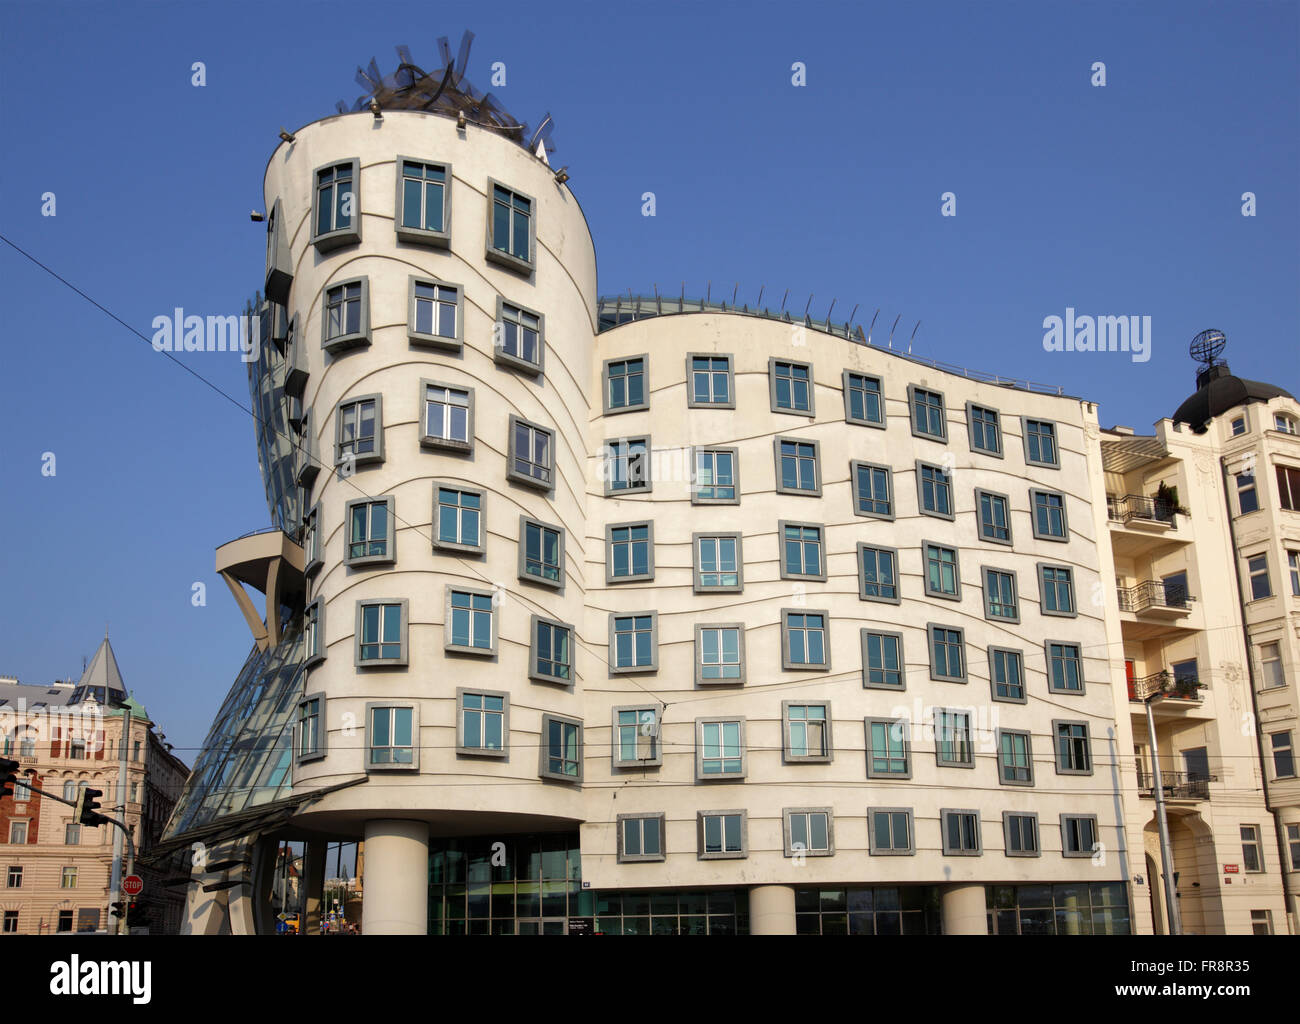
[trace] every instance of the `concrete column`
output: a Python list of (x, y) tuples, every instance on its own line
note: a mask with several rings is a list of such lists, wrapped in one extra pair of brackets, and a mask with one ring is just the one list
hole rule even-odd
[(792, 935), (796, 933), (795, 892), (794, 887), (779, 885), (752, 886), (749, 893), (749, 914), (751, 935)]
[(303, 888), (303, 912), (300, 922), (299, 935), (319, 935), (328, 844), (323, 839), (305, 843), (302, 884)]
[(986, 896), (984, 885), (970, 885), (953, 885), (944, 889), (941, 898), (942, 931), (945, 935), (968, 934), (988, 934)]
[(362, 935), (393, 934), (427, 935), (428, 881), (428, 825), (422, 821), (381, 819), (366, 822), (364, 832), (366, 850), (365, 873), (363, 880)]

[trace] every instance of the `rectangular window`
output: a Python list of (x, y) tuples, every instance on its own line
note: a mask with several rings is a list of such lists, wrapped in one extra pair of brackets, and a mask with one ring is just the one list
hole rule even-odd
[(1030, 490), (1034, 513), (1033, 517), (1034, 537), (1040, 539), (1068, 540), (1068, 532), (1064, 496), (1058, 493), (1036, 490)]
[(1026, 698), (1022, 655), (1020, 651), (1002, 648), (990, 647), (988, 652), (993, 700), (1025, 702)]
[(1292, 595), (1300, 597), (1300, 551), (1293, 551), (1287, 550), (1287, 559)]
[(1013, 572), (985, 567), (983, 571), (985, 594), (985, 614), (987, 618), (1015, 622), (1019, 622), (1015, 576)]
[(825, 573), (822, 554), (822, 527), (815, 525), (783, 522), (779, 523), (782, 546), (781, 579), (799, 578), (825, 580)]
[(614, 742), (613, 747), (614, 767), (657, 765), (662, 763), (659, 741), (660, 722), (658, 709), (653, 707), (621, 707), (613, 709)]
[(544, 319), (540, 313), (498, 299), (498, 319), (494, 349), (494, 360), (532, 374), (540, 373), (543, 365)]
[(323, 756), (325, 752), (323, 723), (324, 717), (323, 707), (325, 698), (322, 694), (315, 694), (300, 701), (298, 706), (297, 729), (297, 760), (301, 762)]
[(816, 495), (821, 493), (819, 467), (819, 443), (777, 438), (775, 442), (777, 465), (777, 493), (802, 493)]
[(573, 682), (573, 627), (567, 624), (533, 615), (531, 620), (533, 640), (530, 678), (567, 683)]
[(1261, 644), (1259, 649), (1262, 672), (1263, 688), (1269, 688), (1278, 687), (1286, 685), (1280, 651), (1280, 644), (1275, 642)]
[(716, 859), (742, 857), (746, 856), (745, 811), (731, 811), (699, 812), (697, 817), (698, 837), (698, 855), (700, 859)]
[(903, 689), (905, 685), (902, 646), (903, 642), (901, 633), (878, 631), (865, 629), (861, 631), (863, 651), (864, 687), (875, 688)]
[(1040, 563), (1038, 567), (1041, 598), (1040, 610), (1044, 615), (1076, 616), (1072, 571), (1069, 567), (1044, 565)]
[(447, 623), (444, 649), (462, 651), (470, 653), (494, 653), (496, 646), (496, 639), (493, 620), (493, 596), (490, 592), (454, 589), (448, 588), (446, 602)]
[(312, 242), (322, 253), (344, 245), (360, 241), (360, 210), (357, 192), (358, 169), (356, 160), (320, 168), (315, 171), (315, 183)]
[(1271, 910), (1251, 910), (1252, 935), (1273, 935)]
[(65, 845), (79, 845), (80, 841), (80, 823), (69, 822), (65, 824)]
[(691, 495), (693, 504), (733, 504), (739, 502), (739, 493), (736, 469), (737, 459), (737, 449), (694, 449), (694, 474)]
[(1245, 872), (1262, 872), (1264, 868), (1259, 832), (1259, 827), (1255, 825), (1240, 825), (1240, 834), (1242, 845), (1244, 868)]
[(911, 855), (915, 853), (912, 822), (912, 810), (907, 808), (868, 808), (869, 836), (869, 849), (871, 855)]
[(473, 391), (427, 381), (422, 383), (423, 403), (423, 428), (420, 441), (426, 447), (449, 448), (468, 451), (472, 448), (473, 422)]
[(1290, 434), (1296, 434), (1298, 430), (1296, 422), (1289, 417), (1282, 414), (1274, 414), (1274, 429)]
[(814, 411), (813, 401), (812, 364), (771, 359), (769, 365), (769, 375), (771, 390), (771, 412), (789, 412), (812, 415)]
[(368, 736), (369, 767), (412, 767), (417, 765), (415, 738), (415, 713), (413, 707), (372, 705), (368, 709)]
[(386, 562), (395, 560), (393, 540), (393, 498), (388, 497), (375, 500), (360, 500), (347, 502), (348, 537), (345, 564), (363, 564), (371, 562)]
[(539, 769), (541, 777), (580, 782), (582, 778), (581, 756), (582, 742), (582, 724), (578, 721), (544, 713), (542, 729), (545, 740), (542, 749), (542, 763)]
[(1300, 823), (1286, 824), (1287, 845), (1291, 863), (1291, 870), (1295, 871), (1300, 870)]
[(923, 543), (924, 556), (926, 569), (925, 589), (926, 595), (933, 596), (960, 598), (960, 574), (956, 549), (929, 543)]
[(650, 456), (650, 443), (648, 438), (642, 437), (607, 442), (605, 456), (605, 494), (635, 491), (649, 491), (651, 487)]
[(858, 549), (860, 576), (860, 598), (865, 600), (895, 603), (900, 602), (897, 572), (897, 550), (890, 548), (873, 547), (859, 543)]
[(458, 751), (463, 753), (503, 755), (506, 751), (506, 740), (508, 736), (508, 695), (496, 691), (476, 692), (458, 689), (460, 713)]
[(1002, 456), (1002, 444), (999, 413), (994, 409), (968, 404), (967, 411), (970, 434), (970, 443), (972, 450), (998, 456)]
[(502, 186), (493, 182), (492, 186), (491, 221), (491, 245), (488, 251), (488, 256), (507, 257), (510, 265), (518, 264), (529, 267), (533, 261), (532, 239), (533, 235), (533, 203), (530, 197)]
[(1254, 473), (1236, 474), (1236, 482), (1238, 497), (1239, 514), (1243, 515), (1257, 511), (1259, 506)]
[(829, 808), (788, 810), (784, 811), (785, 825), (785, 855), (828, 856), (834, 853), (832, 814)]
[(978, 811), (971, 809), (952, 810), (941, 809), (941, 817), (943, 840), (943, 854), (948, 855), (978, 855), (982, 854), (979, 816)]
[(699, 625), (695, 626), (696, 650), (696, 683), (726, 682), (731, 683), (744, 681), (744, 629), (742, 624), (726, 624), (722, 625)]
[(554, 484), (554, 433), (551, 429), (511, 416), (510, 421), (510, 451), (507, 477), (518, 482), (549, 491)]
[(637, 815), (618, 815), (619, 841), (618, 862), (660, 861), (664, 859), (663, 839), (664, 823), (664, 815), (641, 816)]
[(867, 774), (869, 778), (911, 778), (907, 727), (905, 721), (885, 719), (866, 719), (867, 739)]
[(1087, 724), (1082, 722), (1058, 722), (1053, 722), (1056, 744), (1056, 766), (1057, 774), (1092, 774), (1089, 738)]
[(564, 536), (562, 529), (520, 516), (520, 538), (519, 577), (558, 587), (563, 585)]
[(1081, 694), (1085, 691), (1081, 665), (1081, 655), (1079, 645), (1072, 644), (1048, 642), (1046, 646), (1049, 682), (1049, 689), (1054, 692)]
[(28, 822), (25, 820), (11, 820), (9, 831), (9, 844), (14, 845), (22, 845), (27, 843), (28, 829)]
[(851, 472), (855, 512), (860, 515), (892, 520), (894, 516), (892, 484), (892, 474), (888, 467), (854, 460), (851, 464)]
[(412, 278), (410, 284), (410, 318), (408, 334), (412, 342), (459, 350), (461, 346), (461, 291), (459, 287), (437, 281)]
[(339, 283), (325, 290), (324, 301), (322, 347), (333, 354), (352, 347), (369, 344), (368, 281), (364, 278)]
[(914, 435), (942, 440), (946, 440), (946, 420), (943, 394), (909, 385), (909, 403), (911, 411), (912, 431)]
[(607, 564), (607, 583), (654, 579), (653, 535), (653, 524), (648, 522), (606, 526)]
[(970, 717), (969, 713), (939, 709), (934, 709), (934, 728), (936, 748), (936, 763), (941, 766), (974, 767), (974, 760)]
[(407, 602), (403, 600), (398, 602), (366, 601), (358, 602), (358, 636), (357, 665), (406, 664), (406, 617)]
[(447, 186), (449, 178), (448, 168), (443, 165), (400, 159), (399, 195), (401, 212), (397, 228), (397, 236), (407, 242), (440, 242), (445, 245), (448, 231), (447, 218)]
[(434, 546), (472, 552), (481, 552), (485, 549), (482, 525), (483, 505), (483, 491), (435, 485), (436, 504), (435, 513), (436, 530)]
[(697, 779), (706, 779), (722, 777), (741, 777), (745, 774), (744, 719), (697, 719)]
[(1008, 501), (1007, 496), (981, 490), (976, 490), (976, 499), (979, 512), (979, 529), (981, 539), (997, 543), (1011, 544), (1012, 540)]
[(829, 669), (830, 663), (826, 631), (827, 614), (823, 612), (798, 612), (782, 610), (784, 669)]
[(1262, 554), (1248, 559), (1248, 570), (1252, 596), (1253, 600), (1264, 599), (1272, 596), (1266, 555)]
[(1272, 752), (1275, 778), (1280, 779), (1294, 777), (1296, 773), (1292, 743), (1292, 735), (1290, 731), (1271, 733), (1269, 737)]
[(1033, 784), (1033, 771), (1030, 733), (1005, 730), (998, 730), (998, 760), (1000, 781), (1005, 784), (1029, 786)]
[(1092, 857), (1097, 847), (1098, 838), (1097, 831), (1097, 819), (1095, 815), (1061, 815), (1062, 853), (1064, 857)]
[(341, 464), (351, 461), (358, 465), (383, 460), (382, 426), (382, 399), (378, 396), (368, 396), (339, 404), (337, 413), (336, 463)]
[(742, 586), (741, 563), (741, 534), (734, 533), (717, 535), (694, 535), (695, 563), (695, 592), (714, 591), (739, 591)]
[(1238, 436), (1244, 434), (1247, 429), (1245, 417), (1239, 417), (1232, 420), (1230, 425), (1232, 436)]
[(605, 413), (643, 409), (648, 407), (646, 388), (646, 356), (617, 360), (607, 360), (604, 364), (605, 388)]
[(7, 870), (6, 888), (21, 888), (23, 879), (23, 867), (10, 865)]
[(657, 614), (653, 612), (634, 615), (612, 615), (610, 628), (611, 670), (617, 672), (657, 671)]
[(929, 625), (930, 669), (931, 678), (937, 680), (965, 682), (966, 678), (964, 655), (964, 639), (963, 630), (933, 625)]
[(1059, 457), (1054, 423), (1025, 418), (1024, 425), (1025, 459), (1028, 464), (1049, 467), (1059, 468)]
[(731, 356), (726, 355), (692, 354), (687, 356), (688, 374), (688, 408), (710, 406), (734, 408)]
[(1038, 856), (1040, 852), (1038, 836), (1038, 821), (1036, 813), (1003, 812), (1005, 853), (1009, 856)]
[(64, 889), (77, 888), (78, 868), (74, 866), (67, 866), (62, 868), (60, 888)]
[(1277, 465), (1275, 468), (1281, 507), (1286, 510), (1295, 511), (1300, 511), (1300, 468)]
[(943, 467), (917, 462), (916, 469), (918, 484), (918, 503), (922, 513), (950, 519), (954, 518), (951, 492), (951, 478)]
[(321, 535), (319, 525), (319, 504), (311, 508), (304, 518), (302, 538), (302, 543), (305, 559), (304, 575), (311, 576), (322, 566), (321, 543)]
[(18, 934), (19, 912), (6, 910), (3, 915), (3, 934)]
[(844, 392), (846, 422), (881, 427), (885, 425), (883, 398), (881, 380), (876, 377), (845, 371), (843, 384)]
[(74, 931), (74, 915), (72, 910), (59, 911), (56, 929), (58, 933), (69, 933)]
[(831, 757), (830, 720), (829, 705), (823, 703), (811, 704), (783, 701), (783, 712), (785, 735), (785, 761), (803, 762), (829, 761)]

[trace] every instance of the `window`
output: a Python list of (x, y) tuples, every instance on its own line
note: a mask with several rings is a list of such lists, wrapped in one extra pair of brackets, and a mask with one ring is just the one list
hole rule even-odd
[(542, 730), (543, 740), (539, 773), (542, 778), (582, 782), (581, 752), (582, 748), (582, 723), (577, 720), (544, 713), (542, 717)]
[(929, 624), (927, 628), (929, 637), (930, 659), (930, 679), (945, 681), (966, 682), (966, 675), (963, 649), (964, 645), (964, 630)]
[(696, 738), (697, 748), (696, 781), (718, 778), (743, 778), (746, 772), (746, 757), (743, 718), (705, 718), (696, 720)]
[(372, 665), (407, 665), (407, 599), (398, 601), (364, 600), (357, 603), (357, 642), (356, 667)]
[(326, 646), (324, 634), (324, 602), (319, 598), (306, 606), (304, 613), (304, 664), (310, 668), (326, 657)]
[(408, 338), (414, 344), (457, 351), (461, 351), (463, 338), (463, 293), (461, 287), (434, 280), (426, 280), (410, 277)]
[(60, 886), (61, 889), (77, 888), (78, 872), (78, 868), (75, 866), (64, 866), (62, 870)]
[(780, 578), (785, 579), (802, 579), (824, 581), (826, 576), (822, 552), (822, 527), (814, 524), (779, 521), (779, 527), (782, 549)]
[(483, 553), (485, 546), (483, 515), (484, 491), (472, 490), (457, 486), (446, 486), (434, 483), (434, 520), (436, 524), (433, 543), (433, 548), (473, 553)]
[(982, 567), (982, 573), (984, 581), (985, 617), (1015, 623), (1019, 621), (1015, 572), (986, 567)]
[(1248, 559), (1248, 571), (1250, 580), (1252, 599), (1257, 600), (1271, 597), (1271, 584), (1269, 579), (1266, 555), (1262, 554)]
[(448, 165), (427, 163), (398, 157), (397, 207), (400, 212), (396, 225), (397, 238), (406, 242), (448, 247), (450, 238), (450, 213), (449, 186), (452, 179)]
[(971, 809), (941, 809), (940, 813), (943, 837), (943, 854), (951, 856), (977, 856), (982, 853), (979, 816), (978, 811)]
[(497, 304), (497, 318), (494, 341), (494, 360), (498, 363), (509, 366), (535, 376), (541, 374), (544, 364), (544, 316), (537, 312), (505, 301), (499, 297)]
[(314, 172), (315, 184), (312, 215), (314, 228), (311, 240), (319, 252), (324, 253), (348, 244), (360, 242), (360, 226), (359, 181), (358, 160), (349, 161), (319, 168)]
[(1004, 495), (977, 489), (975, 495), (979, 518), (979, 533), (982, 540), (1010, 545), (1012, 542), (1008, 498)]
[(1033, 508), (1033, 531), (1035, 539), (1068, 540), (1068, 527), (1065, 508), (1064, 495), (1059, 493), (1036, 490), (1030, 491)]
[(1263, 687), (1268, 688), (1277, 687), (1286, 685), (1280, 651), (1280, 644), (1276, 642), (1260, 644), (1259, 655), (1262, 669)]
[(771, 412), (787, 412), (814, 416), (814, 396), (812, 378), (812, 367), (810, 363), (784, 361), (773, 358), (769, 360), (769, 375), (771, 406)]
[(868, 809), (867, 813), (869, 829), (869, 851), (872, 856), (893, 855), (915, 855), (913, 835), (912, 810), (908, 808), (894, 808), (878, 807)]
[(925, 591), (927, 595), (960, 599), (960, 575), (957, 552), (955, 549), (923, 541), (923, 548), (926, 568)]
[(80, 824), (75, 822), (67, 822), (65, 825), (65, 845), (79, 845), (80, 841)]
[(1023, 423), (1023, 434), (1025, 449), (1025, 460), (1027, 464), (1046, 467), (1059, 468), (1060, 463), (1055, 426), (1053, 422), (1024, 418)]
[(832, 759), (831, 726), (830, 704), (826, 703), (806, 703), (790, 701), (782, 701), (784, 736), (784, 759), (786, 763), (829, 763)]
[(970, 713), (936, 708), (934, 712), (934, 729), (936, 756), (936, 762), (939, 766), (974, 767), (974, 760)]
[(489, 224), (489, 242), (486, 255), (490, 259), (514, 269), (531, 270), (534, 263), (534, 229), (533, 220), (534, 204), (531, 197), (491, 181), (491, 216)]
[(339, 405), (336, 412), (337, 433), (336, 438), (336, 464), (343, 465), (348, 464), (357, 466), (382, 462), (384, 457), (382, 421), (382, 397), (378, 395), (369, 395), (346, 401)]
[(969, 441), (972, 451), (980, 452), (984, 454), (1002, 457), (1002, 440), (999, 413), (993, 409), (967, 403), (966, 408), (969, 431)]
[(1287, 550), (1287, 560), (1292, 592), (1293, 596), (1300, 596), (1300, 551), (1293, 551)]
[(611, 495), (623, 492), (640, 491), (649, 492), (652, 488), (650, 460), (651, 447), (648, 436), (608, 441), (605, 448), (605, 495)]
[(417, 709), (411, 706), (396, 706), (377, 704), (367, 704), (367, 731), (368, 769), (417, 769), (419, 764), (419, 747), (415, 740), (418, 733), (418, 720)]
[(322, 326), (322, 348), (333, 355), (354, 347), (369, 345), (370, 341), (368, 278), (360, 278), (340, 283), (325, 290)]
[(654, 672), (658, 670), (657, 645), (657, 610), (638, 614), (610, 616), (610, 640), (611, 661), (610, 668), (612, 673)]
[(1271, 733), (1269, 736), (1273, 759), (1275, 779), (1296, 777), (1292, 743), (1292, 735), (1290, 731)]
[(77, 796), (77, 785), (75, 781), (65, 781), (63, 788), (63, 799), (66, 801), (75, 801)]
[(506, 757), (509, 732), (509, 694), (497, 691), (474, 691), (459, 687), (456, 692), (459, 710), (457, 744), (457, 753), (478, 756)]
[(743, 683), (745, 679), (744, 648), (744, 623), (695, 625), (695, 682), (697, 686), (712, 683)]
[(894, 520), (892, 477), (889, 467), (860, 461), (851, 461), (850, 466), (855, 514), (889, 520)]
[(510, 445), (507, 477), (519, 483), (549, 492), (554, 486), (554, 432), (550, 429), (511, 415), (509, 422)]
[(23, 880), (23, 866), (10, 865), (7, 870), (6, 888), (21, 888)]
[(1027, 701), (1025, 688), (1022, 652), (1015, 650), (991, 646), (988, 650), (992, 696), (994, 700), (1024, 703)]
[(821, 490), (819, 467), (819, 442), (807, 442), (777, 437), (774, 442), (777, 477), (777, 494), (803, 494), (820, 496)]
[(626, 706), (613, 708), (613, 768), (662, 765), (662, 753), (659, 740), (660, 726), (659, 709), (655, 707), (639, 706)]
[(885, 427), (884, 405), (881, 380), (876, 377), (855, 373), (845, 370), (843, 376), (843, 385), (846, 422), (862, 425), (880, 427)]
[(303, 763), (324, 757), (326, 753), (326, 733), (324, 727), (324, 711), (325, 695), (321, 693), (314, 693), (301, 700), (298, 705), (296, 745), (296, 763)]
[(472, 451), (474, 399), (473, 389), (458, 388), (424, 379), (421, 383), (421, 392), (423, 403), (423, 419), (420, 443), (425, 447), (454, 450), (468, 453)]
[(1038, 570), (1041, 599), (1040, 610), (1042, 614), (1069, 617), (1076, 617), (1072, 570), (1068, 567), (1038, 563)]
[(743, 586), (743, 565), (741, 555), (742, 540), (740, 533), (711, 534), (692, 534), (693, 547), (695, 554), (694, 577), (694, 592), (740, 592)]
[(1252, 935), (1273, 935), (1271, 910), (1251, 910)]
[(488, 590), (465, 589), (448, 587), (445, 592), (445, 650), (476, 654), (495, 655), (497, 646), (497, 637), (494, 621), (493, 592)]
[(1275, 467), (1281, 507), (1286, 510), (1295, 511), (1300, 511), (1300, 468), (1279, 465)]
[(903, 639), (901, 633), (862, 629), (861, 633), (862, 653), (864, 672), (864, 688), (901, 689), (905, 688), (903, 652)]
[(521, 515), (518, 574), (518, 578), (563, 589), (564, 541), (564, 530)]
[(866, 723), (867, 753), (867, 778), (899, 778), (906, 779), (911, 777), (908, 730), (907, 723), (902, 720), (867, 718)]
[(691, 484), (691, 499), (693, 504), (738, 504), (740, 495), (737, 476), (738, 450), (734, 448), (696, 448), (693, 453), (694, 475)]
[(896, 549), (869, 546), (859, 542), (858, 551), (860, 578), (860, 599), (865, 600), (896, 604), (900, 603), (897, 569), (898, 554)]
[(567, 685), (573, 681), (573, 649), (574, 645), (573, 626), (533, 614), (531, 618), (531, 632), (533, 640), (530, 658), (530, 678), (544, 681), (557, 682)]
[(1291, 417), (1281, 414), (1274, 414), (1274, 429), (1290, 434), (1296, 434), (1298, 430), (1296, 421)]
[(606, 580), (607, 584), (640, 580), (652, 580), (654, 576), (654, 561), (653, 522), (606, 525), (606, 541), (607, 557)]
[(784, 823), (785, 856), (830, 856), (834, 854), (833, 820), (832, 808), (815, 808), (784, 809)]
[(10, 820), (9, 843), (12, 845), (22, 845), (27, 843), (28, 829), (28, 822), (25, 820)]
[(635, 358), (605, 361), (603, 365), (604, 389), (604, 410), (606, 414), (648, 409), (648, 397), (646, 381), (646, 366), (649, 356), (643, 355)]
[(997, 730), (999, 780), (1002, 784), (1029, 786), (1033, 786), (1033, 765), (1032, 764), (1031, 733), (1011, 730)]
[(1232, 420), (1230, 425), (1232, 436), (1238, 436), (1244, 434), (1247, 430), (1246, 421), (1244, 417), (1239, 417)]
[(1056, 774), (1071, 774), (1088, 775), (1092, 774), (1088, 726), (1083, 722), (1052, 721), (1056, 744)]
[(86, 759), (86, 739), (82, 736), (78, 735), (70, 738), (67, 756), (71, 759)]
[(1097, 829), (1097, 817), (1093, 815), (1063, 815), (1059, 816), (1062, 839), (1062, 855), (1068, 858), (1091, 858), (1097, 847), (1098, 840)]
[(1245, 872), (1262, 872), (1264, 868), (1258, 825), (1240, 825), (1240, 834), (1242, 845), (1244, 868)]
[(18, 934), (19, 912), (6, 910), (3, 915), (3, 934)]
[(692, 353), (687, 355), (687, 408), (712, 407), (734, 409), (732, 357), (727, 355)]
[(946, 419), (943, 394), (909, 385), (908, 391), (912, 430), (913, 435), (946, 441)]
[(321, 548), (322, 541), (319, 524), (319, 504), (312, 507), (305, 517), (304, 522), (302, 543), (305, 559), (304, 575), (309, 577), (313, 575), (319, 570), (323, 563)]
[(954, 518), (951, 494), (951, 478), (943, 467), (916, 462), (916, 471), (918, 486), (918, 503), (921, 513), (951, 520)]
[(1007, 856), (1028, 857), (1040, 855), (1040, 846), (1038, 838), (1038, 817), (1036, 813), (1029, 813), (1005, 811), (1003, 815), (1004, 847)]
[(1300, 870), (1300, 824), (1286, 824), (1286, 835), (1291, 864), (1291, 870)]
[(1079, 646), (1075, 644), (1053, 642), (1049, 641), (1046, 645), (1049, 686), (1051, 692), (1082, 694), (1084, 690), (1084, 683), (1081, 666), (1081, 655)]
[(347, 544), (344, 562), (348, 565), (361, 565), (395, 561), (394, 498), (390, 496), (374, 500), (365, 499), (346, 502), (348, 527)]
[(19, 757), (34, 757), (36, 754), (36, 736), (29, 728), (19, 739)]
[(663, 814), (649, 815), (619, 814), (616, 819), (618, 830), (618, 859), (619, 863), (658, 861), (664, 861), (664, 846), (663, 841), (665, 818)]
[(1236, 475), (1236, 482), (1238, 497), (1239, 514), (1243, 515), (1257, 511), (1259, 506), (1255, 482), (1255, 477), (1252, 473)]
[(697, 813), (697, 840), (698, 858), (702, 860), (732, 858), (744, 858), (747, 854), (747, 816), (745, 810), (724, 810), (720, 811), (702, 811)]
[(783, 669), (830, 669), (829, 645), (827, 641), (826, 628), (828, 613), (824, 611), (804, 612), (782, 609), (783, 649)]
[(74, 930), (73, 911), (68, 910), (66, 911), (59, 911), (56, 931), (62, 933), (69, 933)]

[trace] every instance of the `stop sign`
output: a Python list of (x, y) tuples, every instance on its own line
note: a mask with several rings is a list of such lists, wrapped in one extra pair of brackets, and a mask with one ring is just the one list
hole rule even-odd
[(123, 882), (123, 891), (129, 896), (137, 896), (142, 892), (144, 884), (142, 877), (135, 875), (128, 875)]

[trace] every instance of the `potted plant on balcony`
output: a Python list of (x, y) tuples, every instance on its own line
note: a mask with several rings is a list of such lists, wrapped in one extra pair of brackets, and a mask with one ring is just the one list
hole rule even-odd
[(1172, 520), (1174, 514), (1190, 515), (1190, 511), (1179, 504), (1179, 494), (1176, 486), (1172, 487), (1162, 481), (1158, 486), (1154, 499), (1156, 518)]

